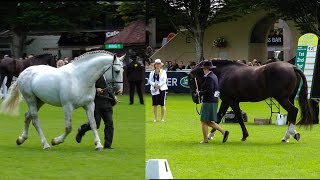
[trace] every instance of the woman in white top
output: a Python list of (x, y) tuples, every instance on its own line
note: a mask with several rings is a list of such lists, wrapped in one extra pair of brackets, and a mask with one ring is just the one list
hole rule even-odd
[(150, 88), (152, 97), (152, 104), (154, 108), (154, 122), (157, 122), (158, 116), (158, 105), (160, 105), (161, 109), (161, 121), (164, 122), (165, 112), (166, 111), (165, 104), (166, 94), (166, 90), (168, 90), (167, 81), (167, 75), (166, 71), (162, 69), (163, 64), (160, 59), (156, 59), (154, 63), (154, 70), (150, 72), (148, 83), (150, 84)]

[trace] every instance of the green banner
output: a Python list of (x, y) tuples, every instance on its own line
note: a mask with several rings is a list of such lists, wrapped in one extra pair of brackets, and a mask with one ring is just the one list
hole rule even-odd
[(304, 71), (304, 70), (306, 59), (307, 52), (308, 46), (299, 46), (297, 47), (296, 56), (296, 66), (303, 71)]
[[(296, 53), (296, 61), (295, 65), (304, 72), (305, 75), (307, 80), (308, 90), (308, 98), (310, 98), (310, 94), (314, 83), (319, 83), (313, 81), (314, 72), (316, 59), (317, 58), (318, 42), (318, 36), (312, 33), (306, 33), (299, 38)], [(302, 85), (302, 81), (301, 80), (297, 95), (297, 97), (300, 92), (300, 90)]]

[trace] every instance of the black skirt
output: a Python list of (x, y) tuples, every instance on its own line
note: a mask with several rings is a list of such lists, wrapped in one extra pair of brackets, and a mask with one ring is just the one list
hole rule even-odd
[(160, 90), (160, 94), (156, 95), (153, 95), (152, 98), (152, 105), (154, 106), (158, 105), (165, 106), (166, 92), (165, 90), (163, 91)]

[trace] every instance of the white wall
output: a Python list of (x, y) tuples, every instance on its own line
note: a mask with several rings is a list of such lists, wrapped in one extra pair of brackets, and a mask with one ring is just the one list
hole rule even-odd
[[(40, 55), (38, 54), (50, 53), (54, 55), (58, 55), (58, 50), (43, 50), (43, 48), (51, 48), (58, 47), (58, 41), (60, 37), (60, 35), (45, 35), (43, 36), (29, 36), (27, 37), (27, 41), (31, 39), (35, 39), (34, 40), (30, 45), (26, 46), (26, 51), (27, 55), (31, 54)], [(61, 58), (68, 57), (72, 57), (72, 50), (61, 50)]]

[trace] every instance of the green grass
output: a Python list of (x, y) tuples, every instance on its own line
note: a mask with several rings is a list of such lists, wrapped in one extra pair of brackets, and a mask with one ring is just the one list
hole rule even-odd
[[(174, 95), (170, 93), (166, 102), (167, 111), (166, 122), (160, 122), (154, 123), (150, 96), (146, 96), (146, 159), (167, 159), (174, 178), (182, 179), (193, 178), (204, 178), (208, 179), (215, 178), (320, 178), (320, 173), (319, 169), (320, 161), (320, 142), (319, 125), (315, 125), (311, 131), (304, 128), (295, 127), (301, 135), (300, 143), (291, 138), (289, 143), (280, 143), (285, 133), (287, 126), (275, 126), (275, 115), (273, 115), (272, 125), (255, 125), (253, 122), (255, 117), (260, 118), (268, 118), (270, 115), (270, 110), (265, 102), (251, 103), (241, 103), (240, 106), (243, 111), (247, 113), (248, 119), (246, 126), (249, 132), (249, 136), (246, 142), (241, 142), (242, 134), (239, 124), (221, 123), (222, 127), (230, 131), (230, 135), (227, 143), (222, 144), (222, 134), (216, 134), (215, 138), (204, 145), (198, 143), (202, 140), (202, 135), (199, 117), (196, 112), (195, 105), (191, 100), (190, 95)], [(282, 108), (281, 113), (287, 113)]]
[[(20, 105), (20, 115), (16, 117), (0, 115), (1, 126), (0, 135), (0, 179), (140, 179), (144, 179), (145, 173), (145, 123), (144, 118), (145, 114), (144, 107), (139, 104), (128, 106), (128, 96), (124, 95), (119, 97), (121, 102), (114, 109), (114, 129), (115, 127), (113, 146), (115, 149), (98, 152), (94, 150), (93, 135), (91, 131), (85, 134), (80, 145), (75, 141), (75, 137), (78, 127), (87, 120), (83, 109), (78, 109), (73, 112), (72, 122), (73, 130), (66, 139), (65, 142), (57, 146), (51, 146), (50, 150), (46, 151), (42, 149), (42, 145), (39, 137), (34, 127), (30, 125), (29, 138), (20, 146), (16, 146), (16, 138), (21, 135), (24, 123), (24, 113), (26, 110), (26, 105), (23, 101)], [(48, 105), (44, 105), (39, 114), (42, 129), (49, 143), (50, 143), (52, 138), (62, 134), (64, 127), (63, 113), (61, 108), (55, 107)], [(104, 137), (103, 132), (104, 125), (102, 121), (101, 127), (98, 131), (102, 141)]]

